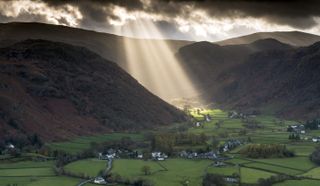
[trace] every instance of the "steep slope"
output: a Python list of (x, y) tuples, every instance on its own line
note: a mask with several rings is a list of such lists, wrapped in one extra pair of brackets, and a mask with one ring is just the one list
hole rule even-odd
[[(0, 25), (0, 46), (7, 46), (16, 42), (28, 39), (41, 39), (65, 43), (85, 47), (106, 59), (114, 62), (136, 79), (145, 87), (150, 91), (168, 101), (173, 98), (180, 95), (170, 95), (157, 90), (151, 82), (150, 84), (150, 79), (155, 79), (155, 81), (162, 81), (161, 74), (155, 75), (150, 78), (150, 71), (145, 70), (137, 73), (131, 68), (138, 65), (143, 66), (149, 66), (150, 61), (154, 61), (163, 56), (168, 56), (173, 55), (179, 48), (192, 42), (188, 41), (172, 40), (135, 39), (106, 33), (102, 33), (63, 26), (38, 23), (4, 23)], [(148, 55), (145, 53), (151, 53), (154, 55)], [(165, 51), (162, 49), (164, 48), (168, 49)]]
[(206, 42), (195, 43), (181, 48), (178, 54), (185, 66), (197, 81), (198, 87), (203, 92), (203, 96), (209, 104), (213, 102), (229, 109), (237, 109), (245, 111), (250, 111), (255, 110), (275, 113), (288, 118), (303, 119), (319, 117), (320, 113), (320, 98), (319, 94), (320, 86), (320, 76), (318, 75), (320, 68), (320, 42), (307, 47), (298, 48), (285, 44), (273, 39), (262, 39), (249, 44), (220, 46)]
[(218, 88), (211, 92), (211, 98), (228, 107), (246, 110), (263, 108), (267, 107), (279, 114), (290, 118), (303, 119), (319, 117), (320, 113), (320, 98), (319, 94), (320, 86), (320, 78), (319, 74), (320, 68), (320, 42), (307, 47), (283, 51), (266, 51), (256, 53), (250, 56), (246, 62), (227, 71), (219, 75), (215, 82), (219, 82)]
[(312, 44), (318, 41), (320, 41), (320, 36), (312, 34), (301, 32), (295, 31), (291, 31), (293, 32), (261, 32), (243, 36), (229, 39), (217, 42), (216, 43), (220, 45), (230, 45), (247, 44), (261, 39), (272, 38), (277, 40), (283, 43), (286, 43), (293, 46), (307, 46)]
[(149, 128), (174, 122), (184, 121), (184, 114), (149, 92), (129, 75), (115, 64), (102, 58), (96, 54), (84, 48), (70, 45), (42, 40), (27, 40), (8, 47), (0, 49), (0, 136), (31, 135), (35, 133), (48, 140), (67, 138), (75, 136), (117, 130), (135, 130), (143, 128)]

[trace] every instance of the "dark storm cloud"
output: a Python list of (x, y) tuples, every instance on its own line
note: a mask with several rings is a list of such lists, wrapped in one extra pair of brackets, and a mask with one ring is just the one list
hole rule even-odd
[(164, 15), (170, 17), (180, 16), (186, 18), (193, 12), (186, 12), (184, 8), (186, 4), (194, 7), (190, 10), (198, 9), (203, 10), (213, 17), (221, 18), (226, 17), (232, 18), (245, 17), (252, 17), (265, 19), (271, 23), (286, 25), (301, 29), (305, 29), (310, 28), (316, 25), (316, 23), (313, 18), (315, 16), (320, 16), (320, 1), (312, 0), (209, 0), (151, 0), (150, 3), (143, 3), (143, 1), (137, 0), (68, 0), (42, 0), (51, 6), (59, 6), (68, 3), (79, 7), (85, 18), (98, 22), (106, 22), (110, 17), (114, 20), (117, 19), (109, 8), (114, 5), (125, 8), (129, 11), (142, 11)]
[(316, 25), (316, 23), (313, 19), (314, 16), (320, 16), (320, 2), (315, 0), (275, 0), (232, 0), (228, 1), (201, 1), (196, 3), (196, 7), (207, 11), (210, 15), (220, 17), (226, 16), (233, 17), (233, 16), (244, 17), (248, 16), (258, 18), (262, 18), (267, 20), (272, 23), (289, 25), (298, 28), (304, 29), (309, 28)]

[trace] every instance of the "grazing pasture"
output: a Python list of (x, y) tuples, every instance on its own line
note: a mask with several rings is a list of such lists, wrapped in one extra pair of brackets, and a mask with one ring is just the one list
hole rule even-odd
[(12, 185), (17, 184), (17, 186), (73, 186), (77, 185), (81, 180), (77, 178), (68, 177), (64, 176), (52, 176), (48, 177), (1, 177), (0, 180), (0, 185), (3, 186)]
[(275, 186), (316, 186), (320, 185), (320, 180), (313, 180), (303, 179), (301, 180), (289, 180), (279, 183), (275, 184)]
[[(191, 185), (200, 185), (201, 181), (206, 169), (213, 162), (208, 160), (196, 160), (174, 159), (169, 159), (165, 161), (157, 162), (153, 161), (133, 160), (125, 160), (119, 159), (121, 160), (115, 160), (113, 167), (112, 172), (120, 175), (125, 178), (133, 179), (138, 178), (144, 178), (150, 180), (159, 186), (163, 185), (174, 186), (179, 185), (182, 180), (186, 178), (189, 180)], [(145, 176), (141, 171), (141, 167), (145, 165), (150, 166), (152, 174)]]
[(317, 168), (314, 168), (303, 174), (303, 176), (309, 177), (312, 178), (320, 179), (320, 167), (315, 167)]
[(78, 175), (82, 175), (87, 176), (94, 177), (98, 175), (100, 171), (106, 170), (107, 162), (106, 160), (90, 159), (84, 159), (86, 160), (81, 160), (73, 162), (69, 164), (64, 167), (65, 171)]
[(208, 173), (220, 174), (228, 176), (231, 176), (237, 174), (238, 176), (239, 172), (239, 168), (235, 166), (229, 167), (229, 166), (227, 167), (209, 167), (207, 170)]
[(295, 175), (303, 173), (301, 172), (303, 171), (299, 170), (283, 167), (275, 165), (261, 163), (257, 163), (253, 162), (254, 163), (249, 163), (245, 164), (246, 167), (253, 168), (257, 169), (264, 170), (275, 173), (284, 174)]
[(257, 181), (261, 178), (268, 178), (276, 174), (265, 171), (250, 168), (242, 167), (241, 166), (240, 172), (241, 178), (241, 182), (244, 183), (257, 183)]

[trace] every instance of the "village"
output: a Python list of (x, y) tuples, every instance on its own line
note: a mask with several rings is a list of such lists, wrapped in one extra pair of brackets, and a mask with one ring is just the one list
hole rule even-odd
[[(307, 168), (302, 170), (306, 172), (314, 166), (310, 162), (309, 155), (320, 140), (318, 136), (320, 124), (318, 120), (302, 122), (291, 122), (264, 116), (254, 113), (246, 114), (234, 111), (225, 112), (218, 110), (194, 109), (191, 113), (194, 119), (182, 130), (177, 126), (166, 130), (162, 129), (146, 136), (139, 134), (114, 134), (116, 140), (112, 141), (108, 135), (106, 142), (100, 144), (89, 142), (90, 149), (83, 149), (74, 154), (72, 153), (59, 155), (59, 152), (52, 152), (50, 156), (55, 156), (56, 165), (60, 165), (57, 174), (81, 179), (77, 185), (82, 186), (93, 184), (102, 185), (112, 185), (116, 183), (127, 185), (132, 185), (141, 181), (145, 184), (163, 174), (168, 176), (167, 180), (174, 180), (173, 175), (189, 175), (189, 177), (181, 177), (178, 184), (183, 181), (187, 185), (200, 182), (193, 175), (202, 178), (202, 175), (211, 173), (220, 178), (226, 183), (232, 185), (237, 185), (241, 183), (259, 183), (259, 178), (251, 178), (257, 171), (265, 179), (286, 167), (293, 167), (284, 169), (290, 173), (284, 172), (280, 173), (290, 175), (297, 172), (294, 162), (309, 162)], [(16, 143), (7, 143), (2, 153), (19, 157), (24, 155), (16, 155), (20, 150)], [(52, 162), (52, 159), (41, 157), (32, 159), (35, 163), (42, 162)], [(304, 148), (292, 151), (296, 144), (308, 147), (306, 153)], [(282, 157), (284, 162), (291, 162), (288, 164), (281, 164), (282, 160), (278, 160), (270, 157)], [(283, 144), (277, 144), (281, 139)], [(273, 149), (283, 149), (278, 152)], [(271, 166), (265, 168), (265, 163)], [(190, 174), (191, 166), (194, 171)], [(80, 144), (75, 141), (76, 146)], [(276, 154), (283, 151), (283, 154)], [(185, 167), (183, 170), (178, 167)], [(84, 138), (81, 142), (88, 139)], [(267, 153), (271, 153), (269, 157)], [(257, 163), (258, 167), (254, 167)]]

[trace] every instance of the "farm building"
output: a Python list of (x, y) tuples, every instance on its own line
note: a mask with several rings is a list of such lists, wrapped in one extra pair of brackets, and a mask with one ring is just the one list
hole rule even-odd
[(192, 152), (181, 151), (179, 154), (179, 156), (183, 158), (194, 159), (216, 159), (217, 157), (216, 153), (212, 151), (202, 153)]
[(305, 126), (301, 124), (296, 124), (298, 125), (289, 125), (287, 129), (288, 132), (293, 132), (301, 134), (305, 134)]
[(106, 184), (106, 182), (104, 178), (100, 177), (96, 177), (93, 182), (96, 184)]
[(163, 161), (169, 157), (164, 153), (160, 152), (153, 152), (151, 153), (152, 159), (160, 161)]
[(320, 137), (313, 137), (312, 140), (314, 142), (320, 142)]

